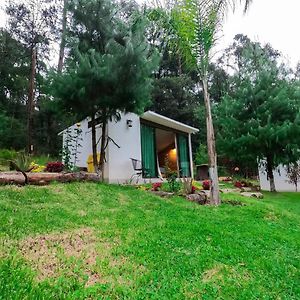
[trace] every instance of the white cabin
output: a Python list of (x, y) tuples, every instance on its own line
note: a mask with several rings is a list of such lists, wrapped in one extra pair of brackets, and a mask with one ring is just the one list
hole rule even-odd
[[(287, 175), (287, 166), (283, 165), (281, 165), (274, 170), (273, 170), (275, 186), (277, 191), (280, 192), (296, 192), (296, 188), (294, 184), (290, 183), (289, 179)], [(259, 174), (260, 186), (262, 190), (266, 191), (270, 191), (270, 182), (264, 167), (260, 166), (259, 169)]]
[[(140, 172), (142, 176), (137, 176), (139, 182), (163, 180), (165, 174), (165, 166), (167, 158), (169, 168), (178, 173), (178, 177), (193, 177), (193, 166), (191, 140), (191, 136), (200, 130), (163, 116), (151, 111), (147, 111), (141, 116), (131, 113), (121, 115), (121, 120), (117, 122), (113, 121), (109, 121), (107, 127), (107, 136), (111, 139), (106, 150), (106, 160), (104, 170), (104, 177), (106, 182), (111, 183), (125, 183), (130, 182), (133, 176)], [(77, 155), (75, 158), (75, 153), (71, 153), (71, 160), (78, 168), (87, 169), (88, 158), (92, 155), (92, 148), (90, 119), (88, 118), (74, 125), (59, 133), (63, 136), (63, 145), (66, 145), (67, 138), (70, 134), (74, 136), (75, 132), (80, 128), (81, 132), (80, 136), (69, 144), (70, 152), (74, 151), (77, 144)], [(101, 139), (101, 123), (96, 127), (97, 141)], [(134, 167), (133, 160), (136, 160), (142, 167)], [(97, 144), (98, 150), (100, 153), (100, 143)]]

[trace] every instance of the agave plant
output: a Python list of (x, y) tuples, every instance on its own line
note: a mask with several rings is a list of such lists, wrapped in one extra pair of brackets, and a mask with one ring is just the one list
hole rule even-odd
[(26, 173), (30, 172), (35, 167), (31, 165), (31, 157), (25, 154), (25, 152), (19, 152), (16, 157), (15, 159), (9, 161), (11, 167), (17, 171), (22, 173), (25, 179), (25, 184), (28, 184), (28, 177)]

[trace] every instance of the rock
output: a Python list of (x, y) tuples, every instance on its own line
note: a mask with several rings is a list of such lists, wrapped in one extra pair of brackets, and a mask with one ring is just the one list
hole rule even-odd
[(242, 192), (241, 195), (247, 197), (253, 198), (262, 199), (264, 198), (263, 194), (258, 192)]
[(170, 193), (162, 191), (150, 191), (151, 193), (160, 197), (165, 198), (169, 198), (175, 195), (173, 194), (175, 193)]
[(206, 198), (209, 199), (210, 197), (210, 190), (203, 190), (199, 191), (196, 191), (196, 194), (201, 194), (199, 195), (205, 194)]
[(190, 194), (186, 196), (186, 199), (189, 201), (197, 203), (201, 205), (203, 205), (207, 203), (207, 201), (208, 197), (207, 197), (206, 193), (202, 192), (202, 193), (199, 192), (195, 194)]
[(252, 188), (250, 187), (242, 187), (241, 190), (241, 192), (248, 192), (246, 193), (251, 192), (252, 192)]
[(229, 188), (225, 189), (221, 189), (220, 192), (225, 194), (232, 193), (238, 193), (241, 191), (238, 189)]

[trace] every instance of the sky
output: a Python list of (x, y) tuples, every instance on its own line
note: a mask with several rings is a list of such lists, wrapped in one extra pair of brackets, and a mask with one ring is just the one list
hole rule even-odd
[[(215, 57), (232, 42), (235, 35), (241, 33), (245, 34), (254, 41), (264, 43), (270, 43), (275, 49), (280, 51), (289, 61), (292, 67), (295, 67), (300, 59), (300, 19), (299, 15), (300, 9), (300, 0), (253, 0), (248, 12), (244, 15), (241, 7), (233, 13), (229, 13), (224, 24), (222, 36), (218, 42)], [(145, 0), (136, 0), (141, 3)]]
[[(233, 39), (236, 34), (241, 33), (245, 34), (254, 41), (265, 43), (270, 43), (275, 49), (280, 51), (289, 61), (292, 67), (295, 67), (300, 59), (300, 19), (299, 15), (300, 9), (300, 0), (254, 0), (248, 12), (245, 16), (240, 8), (233, 13), (229, 13), (224, 24), (222, 36), (219, 40), (216, 49), (216, 53), (215, 57), (232, 42)], [(5, 25), (5, 17), (1, 11), (0, 14), (0, 26)], [(0, 8), (5, 2), (5, 0), (0, 0)], [(141, 3), (145, 0), (136, 0)]]

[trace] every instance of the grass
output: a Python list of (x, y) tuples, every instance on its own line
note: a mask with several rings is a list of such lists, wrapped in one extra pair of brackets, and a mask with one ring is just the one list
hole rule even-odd
[[(299, 194), (279, 193), (275, 195), (266, 193), (264, 200), (250, 199), (231, 194), (222, 195), (227, 204), (216, 207), (199, 206), (176, 197), (166, 200), (133, 188), (109, 185), (76, 183), (63, 185), (56, 184), (46, 187), (0, 187), (0, 299), (300, 299), (300, 203)], [(230, 200), (241, 200), (246, 206), (230, 206)]]

